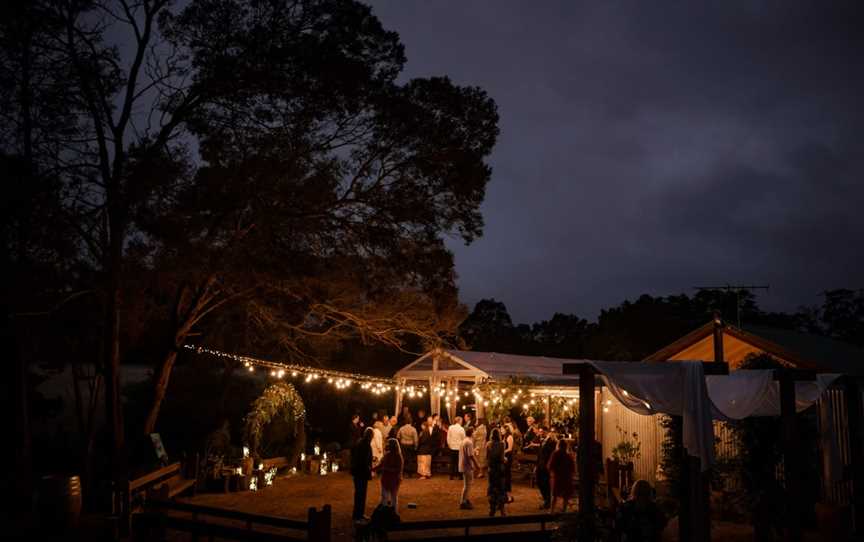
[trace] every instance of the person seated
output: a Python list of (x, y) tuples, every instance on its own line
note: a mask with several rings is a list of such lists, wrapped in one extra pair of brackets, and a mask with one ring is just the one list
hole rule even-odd
[(654, 500), (652, 486), (645, 480), (637, 480), (632, 486), (629, 499), (619, 507), (615, 519), (612, 539), (618, 542), (660, 542), (667, 522), (666, 516)]

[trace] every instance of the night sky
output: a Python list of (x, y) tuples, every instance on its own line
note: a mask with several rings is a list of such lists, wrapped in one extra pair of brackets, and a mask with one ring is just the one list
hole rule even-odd
[(456, 83), (482, 86), (499, 106), (501, 136), (491, 159), (494, 172), (482, 210), (486, 223), (484, 236), (468, 247), (453, 241), (462, 300), (470, 305), (487, 296), (505, 302), (517, 323), (549, 318), (556, 310), (595, 319), (600, 309), (643, 294), (692, 293), (691, 286), (733, 283), (770, 284), (771, 290), (758, 296), (763, 308), (785, 310), (820, 303), (819, 292), (836, 287), (864, 288), (864, 27), (864, 4), (820, 2), (586, 2), (446, 1), (422, 2), (391, 0), (371, 3), (385, 26), (400, 33), (408, 59), (406, 77), (448, 74)]

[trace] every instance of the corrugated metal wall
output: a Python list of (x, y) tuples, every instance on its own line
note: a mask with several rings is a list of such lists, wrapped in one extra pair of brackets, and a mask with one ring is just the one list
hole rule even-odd
[(851, 503), (852, 487), (851, 480), (840, 480), (838, 475), (847, 470), (851, 462), (851, 457), (848, 427), (848, 416), (844, 391), (840, 389), (830, 389), (817, 401), (817, 406), (820, 410), (818, 418), (821, 440), (820, 444), (824, 446), (829, 443), (825, 440), (830, 440), (836, 447), (839, 457), (837, 457), (840, 469), (833, 477), (828, 473), (824, 463), (827, 457), (823, 448), (822, 453), (823, 463), (821, 470), (823, 477), (821, 501), (829, 503), (845, 505)]
[(604, 459), (611, 456), (612, 448), (621, 441), (621, 436), (617, 428), (619, 427), (631, 436), (635, 432), (641, 445), (641, 456), (634, 463), (634, 479), (646, 479), (653, 485), (656, 480), (657, 466), (659, 462), (664, 431), (660, 424), (660, 416), (645, 416), (634, 413), (623, 406), (604, 387), (601, 397), (603, 427), (602, 442)]

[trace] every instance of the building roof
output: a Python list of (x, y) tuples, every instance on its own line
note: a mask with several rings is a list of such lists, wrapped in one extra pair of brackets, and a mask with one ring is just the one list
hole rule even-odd
[(439, 375), (475, 376), (486, 379), (504, 381), (512, 377), (528, 377), (546, 385), (563, 384), (575, 385), (579, 376), (563, 375), (563, 363), (574, 363), (587, 361), (583, 360), (537, 356), (528, 356), (490, 352), (467, 351), (450, 349), (432, 350), (393, 375), (398, 378), (426, 377), (432, 375), (434, 355), (439, 354), (434, 372)]
[[(847, 343), (826, 337), (775, 328), (759, 326), (748, 326), (746, 331), (726, 323), (722, 328), (723, 333), (724, 355), (730, 362), (739, 361), (748, 354), (762, 352), (767, 353), (787, 364), (802, 369), (808, 369), (826, 373), (836, 373), (857, 374), (864, 371), (864, 349)], [(643, 361), (662, 361), (682, 359), (694, 359), (694, 353), (701, 352), (703, 357), (713, 358), (713, 341), (714, 321), (700, 327), (647, 357)]]

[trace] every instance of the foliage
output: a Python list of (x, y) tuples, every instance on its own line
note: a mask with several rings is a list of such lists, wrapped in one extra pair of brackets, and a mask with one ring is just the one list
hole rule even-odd
[[(762, 511), (754, 516), (754, 521), (758, 523), (766, 522), (778, 527), (783, 525), (783, 487), (778, 475), (778, 469), (782, 469), (783, 449), (782, 425), (780, 417), (751, 417), (731, 423), (734, 437), (738, 442), (738, 458), (731, 464), (732, 474), (741, 478), (743, 485), (743, 503), (746, 509)], [(803, 476), (802, 484), (809, 489), (806, 493), (813, 499), (818, 493), (818, 474), (816, 470), (818, 459), (816, 447), (818, 438), (815, 421), (810, 410), (796, 414), (804, 471), (798, 474)], [(782, 367), (773, 357), (763, 354), (753, 354), (743, 361), (739, 369), (774, 369)]]
[(739, 304), (743, 326), (755, 325), (822, 334), (854, 343), (864, 336), (864, 294), (850, 290), (834, 290), (827, 293), (821, 308), (804, 308), (793, 314), (765, 312), (760, 308), (751, 292), (701, 291), (691, 297), (685, 294), (660, 297), (645, 295), (602, 310), (595, 324), (573, 314), (556, 313), (552, 318), (531, 324), (514, 324), (503, 302), (492, 299), (480, 300), (459, 329), (460, 337), (475, 350), (581, 359), (638, 361), (709, 321), (715, 309), (729, 322), (736, 322)]
[[(489, 401), (489, 405), (484, 407), (488, 420), (498, 420), (506, 416), (532, 415), (536, 413), (542, 416), (543, 408), (535, 398), (533, 406), (529, 404), (531, 394), (524, 388), (536, 384), (536, 380), (528, 377), (510, 377), (506, 382), (485, 383), (479, 387), (484, 399)], [(523, 409), (523, 404), (528, 404), (530, 409)]]
[(683, 427), (680, 417), (676, 417), (665, 415), (661, 415), (660, 421), (661, 427), (665, 430), (661, 444), (661, 450), (660, 465), (663, 477), (669, 482), (671, 498), (675, 499), (680, 498), (681, 464), (681, 458), (684, 451), (681, 445)]
[(612, 448), (611, 452), (613, 458), (623, 464), (629, 463), (641, 456), (641, 443), (636, 432), (629, 433), (625, 430), (616, 424), (616, 429), (620, 436), (620, 441)]
[(276, 422), (284, 422), (290, 430), (289, 438), (290, 446), (285, 454), (292, 463), (302, 450), (305, 442), (304, 425), (306, 414), (305, 407), (299, 394), (291, 383), (280, 381), (266, 388), (261, 396), (253, 402), (250, 412), (245, 418), (244, 441), (250, 447), (250, 453), (256, 460), (261, 457), (262, 452), (269, 451), (265, 439), (265, 430), (269, 424)]

